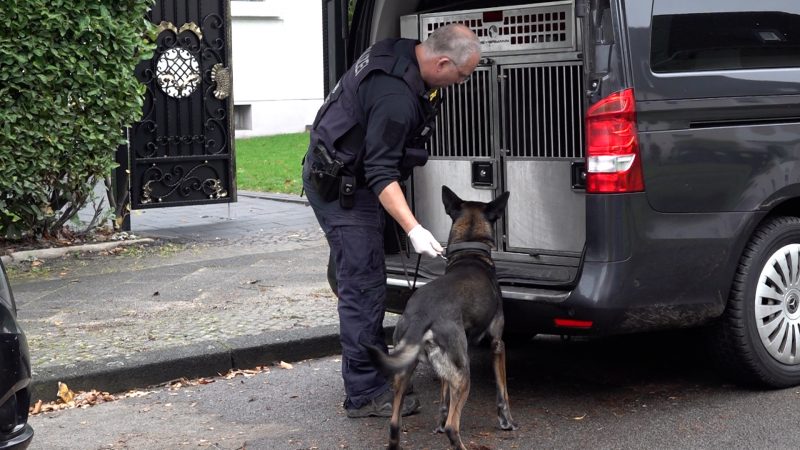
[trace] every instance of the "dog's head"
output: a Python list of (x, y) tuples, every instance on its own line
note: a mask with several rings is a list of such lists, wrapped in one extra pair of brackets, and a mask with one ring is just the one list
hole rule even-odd
[(496, 249), (493, 235), (493, 224), (504, 213), (510, 193), (507, 191), (489, 203), (473, 201), (464, 201), (446, 186), (442, 186), (442, 199), (446, 212), (452, 219), (453, 223), (448, 240), (448, 245), (464, 242), (482, 242)]

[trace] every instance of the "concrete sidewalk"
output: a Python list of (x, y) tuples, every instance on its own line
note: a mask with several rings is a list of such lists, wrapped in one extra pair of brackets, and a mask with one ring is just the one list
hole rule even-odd
[[(277, 197), (241, 192), (238, 203), (143, 210), (132, 214), (132, 233), (155, 240), (146, 247), (132, 247), (115, 254), (81, 254), (45, 261), (44, 265), (29, 273), (14, 272), (12, 283), (18, 305), (20, 321), (28, 338), (34, 374), (33, 399), (54, 400), (58, 381), (66, 382), (73, 391), (95, 389), (112, 392), (158, 384), (183, 377), (212, 376), (229, 370), (329, 355), (339, 351), (336, 301), (326, 282), (327, 245), (310, 208), (299, 197)], [(387, 316), (386, 326), (391, 326), (396, 318)]]

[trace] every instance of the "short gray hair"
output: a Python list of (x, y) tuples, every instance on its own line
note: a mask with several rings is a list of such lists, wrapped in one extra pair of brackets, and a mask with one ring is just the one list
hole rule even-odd
[(435, 29), (422, 44), (433, 54), (445, 56), (451, 59), (456, 65), (460, 66), (466, 63), (470, 56), (474, 53), (480, 54), (480, 43), (476, 35), (467, 27), (461, 24), (454, 23)]

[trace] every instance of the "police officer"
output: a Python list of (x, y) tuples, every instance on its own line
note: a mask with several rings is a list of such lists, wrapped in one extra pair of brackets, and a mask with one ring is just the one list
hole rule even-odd
[[(480, 59), (480, 46), (477, 38), (466, 26), (455, 24), (438, 28), (423, 43), (406, 39), (390, 39), (378, 42), (365, 51), (331, 91), (317, 115), (311, 131), (310, 147), (303, 164), (304, 190), (331, 248), (330, 270), (335, 268), (335, 280), (331, 284), (339, 298), (340, 337), (343, 355), (342, 370), (346, 394), (345, 407), (348, 417), (391, 416), (392, 391), (386, 380), (371, 363), (361, 343), (368, 343), (385, 348), (382, 324), (384, 316), (385, 274), (383, 235), (385, 210), (407, 234), (416, 252), (429, 257), (437, 257), (443, 249), (431, 233), (419, 224), (410, 209), (398, 182), (409, 176), (412, 168), (425, 163), (427, 155), (423, 148), (425, 139), (429, 136), (437, 109), (439, 88), (465, 81), (475, 69)], [(419, 409), (419, 400), (407, 395), (402, 410), (404, 416)]]

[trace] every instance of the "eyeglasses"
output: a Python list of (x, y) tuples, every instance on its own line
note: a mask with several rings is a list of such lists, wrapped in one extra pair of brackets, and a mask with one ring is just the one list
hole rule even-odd
[(467, 81), (471, 75), (471, 72), (465, 73), (463, 73), (456, 63), (451, 59), (448, 58), (448, 61), (453, 65), (457, 72), (459, 77), (459, 83), (463, 83)]

